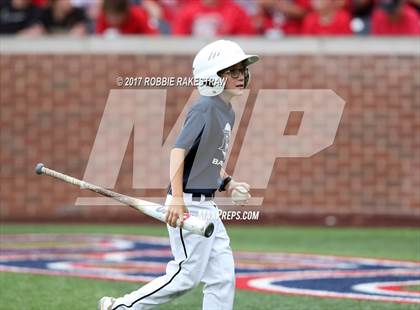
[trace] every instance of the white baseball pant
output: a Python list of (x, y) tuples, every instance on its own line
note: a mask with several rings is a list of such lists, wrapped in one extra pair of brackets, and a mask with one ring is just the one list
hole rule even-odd
[[(127, 309), (136, 310), (152, 309), (173, 299), (196, 287), (200, 282), (204, 284), (203, 291), (203, 310), (229, 310), (233, 308), (235, 285), (234, 262), (229, 238), (222, 222), (218, 216), (219, 210), (213, 201), (205, 200), (203, 196), (200, 201), (192, 201), (192, 194), (184, 194), (184, 201), (191, 215), (201, 215), (205, 214), (210, 217), (215, 226), (212, 236), (208, 238), (194, 234), (182, 229), (168, 226), (171, 249), (174, 257), (167, 265), (166, 274), (153, 280), (138, 290), (116, 299), (111, 310), (123, 310)], [(167, 205), (172, 198), (169, 194), (165, 203)]]

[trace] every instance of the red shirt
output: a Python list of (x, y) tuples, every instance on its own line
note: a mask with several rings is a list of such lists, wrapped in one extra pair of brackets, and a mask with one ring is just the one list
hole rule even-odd
[(400, 17), (396, 21), (391, 20), (387, 13), (380, 9), (375, 10), (372, 15), (372, 34), (379, 35), (420, 35), (420, 22), (418, 13), (411, 7), (407, 5), (403, 5)]
[(186, 4), (183, 9), (179, 11), (179, 15), (175, 19), (173, 26), (173, 33), (177, 35), (217, 36), (230, 35), (249, 35), (254, 33), (250, 18), (240, 6), (230, 0), (219, 0), (219, 3), (213, 6), (204, 6), (201, 1), (191, 1)]
[[(286, 17), (286, 19), (282, 26), (283, 33), (287, 35), (295, 35), (300, 34), (302, 30), (302, 26), (304, 18), (300, 19)], [(295, 0), (295, 4), (303, 9), (308, 11), (312, 9), (311, 2), (311, 0)]]
[[(157, 30), (150, 25), (147, 13), (141, 8), (133, 5), (130, 9), (129, 13), (125, 21), (117, 30), (122, 34), (156, 34)], [(103, 34), (107, 29), (111, 28), (106, 19), (104, 12), (102, 12), (98, 18), (96, 26), (96, 33)]]
[(319, 12), (313, 12), (308, 14), (305, 18), (303, 24), (302, 30), (302, 34), (307, 35), (316, 35), (320, 36), (327, 35), (351, 35), (350, 23), (351, 19), (350, 15), (347, 11), (343, 10), (337, 10), (332, 18), (331, 22), (327, 24), (321, 24), (321, 17)]
[[(300, 18), (294, 18), (286, 15), (281, 12), (268, 12), (264, 10), (260, 10), (254, 17), (255, 22), (257, 30), (259, 34), (267, 34), (271, 29), (277, 30), (281, 30), (281, 33), (287, 35), (296, 35), (301, 33), (301, 29), (303, 21), (303, 17), (299, 19)], [(294, 0), (294, 5), (308, 12), (312, 9), (311, 0)]]
[(34, 6), (42, 7), (46, 6), (47, 2), (47, 0), (32, 0), (32, 4), (36, 5)]

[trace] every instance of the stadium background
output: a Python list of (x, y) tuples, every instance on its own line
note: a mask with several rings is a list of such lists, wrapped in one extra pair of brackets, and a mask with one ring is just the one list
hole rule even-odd
[[(326, 216), (336, 216), (337, 225), (415, 225), (419, 219), (419, 193), (420, 181), (418, 170), (420, 164), (419, 139), (415, 133), (420, 125), (419, 106), (420, 72), (417, 42), (407, 38), (391, 39), (378, 38), (324, 39), (307, 38), (303, 39), (285, 39), (280, 42), (257, 39), (237, 39), (247, 51), (261, 55), (262, 61), (252, 68), (252, 86), (248, 106), (243, 118), (229, 168), (235, 162), (252, 108), (255, 95), (259, 89), (332, 89), (347, 102), (334, 145), (309, 158), (281, 158), (277, 159), (267, 190), (254, 193), (265, 197), (262, 209), (262, 221), (268, 222), (325, 224)], [(96, 38), (77, 40), (63, 38), (26, 40), (18, 39), (3, 39), (1, 61), (1, 151), (1, 213), (3, 221), (137, 221), (143, 216), (128, 208), (72, 207), (75, 200), (82, 192), (65, 184), (36, 176), (32, 169), (38, 161), (82, 179), (110, 89), (121, 89), (116, 84), (116, 77), (159, 76), (190, 76), (193, 53), (207, 41), (200, 39), (151, 38), (145, 39), (125, 38), (109, 41)], [(127, 149), (116, 190), (135, 196), (164, 195), (164, 189), (132, 190), (132, 140)], [(168, 89), (164, 132), (168, 133), (192, 91), (192, 87), (177, 87)]]

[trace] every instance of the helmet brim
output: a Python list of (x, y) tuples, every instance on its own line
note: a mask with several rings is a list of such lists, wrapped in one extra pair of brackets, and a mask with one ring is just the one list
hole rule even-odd
[(259, 56), (255, 55), (245, 55), (246, 57), (242, 62), (246, 61), (245, 62), (245, 65), (248, 66), (252, 64), (257, 62), (260, 59)]
[(243, 55), (243, 56), (236, 59), (235, 60), (234, 62), (226, 63), (217, 71), (218, 74), (222, 71), (228, 68), (238, 64), (242, 63), (246, 66), (248, 66), (252, 64), (257, 62), (259, 60), (259, 56), (255, 55)]

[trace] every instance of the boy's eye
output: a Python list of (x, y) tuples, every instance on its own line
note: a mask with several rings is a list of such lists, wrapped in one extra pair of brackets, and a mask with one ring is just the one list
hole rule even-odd
[(239, 68), (234, 68), (223, 71), (222, 74), (228, 74), (232, 77), (234, 78), (238, 78), (241, 73), (244, 75), (245, 75), (248, 70), (248, 68), (247, 67), (243, 67)]

